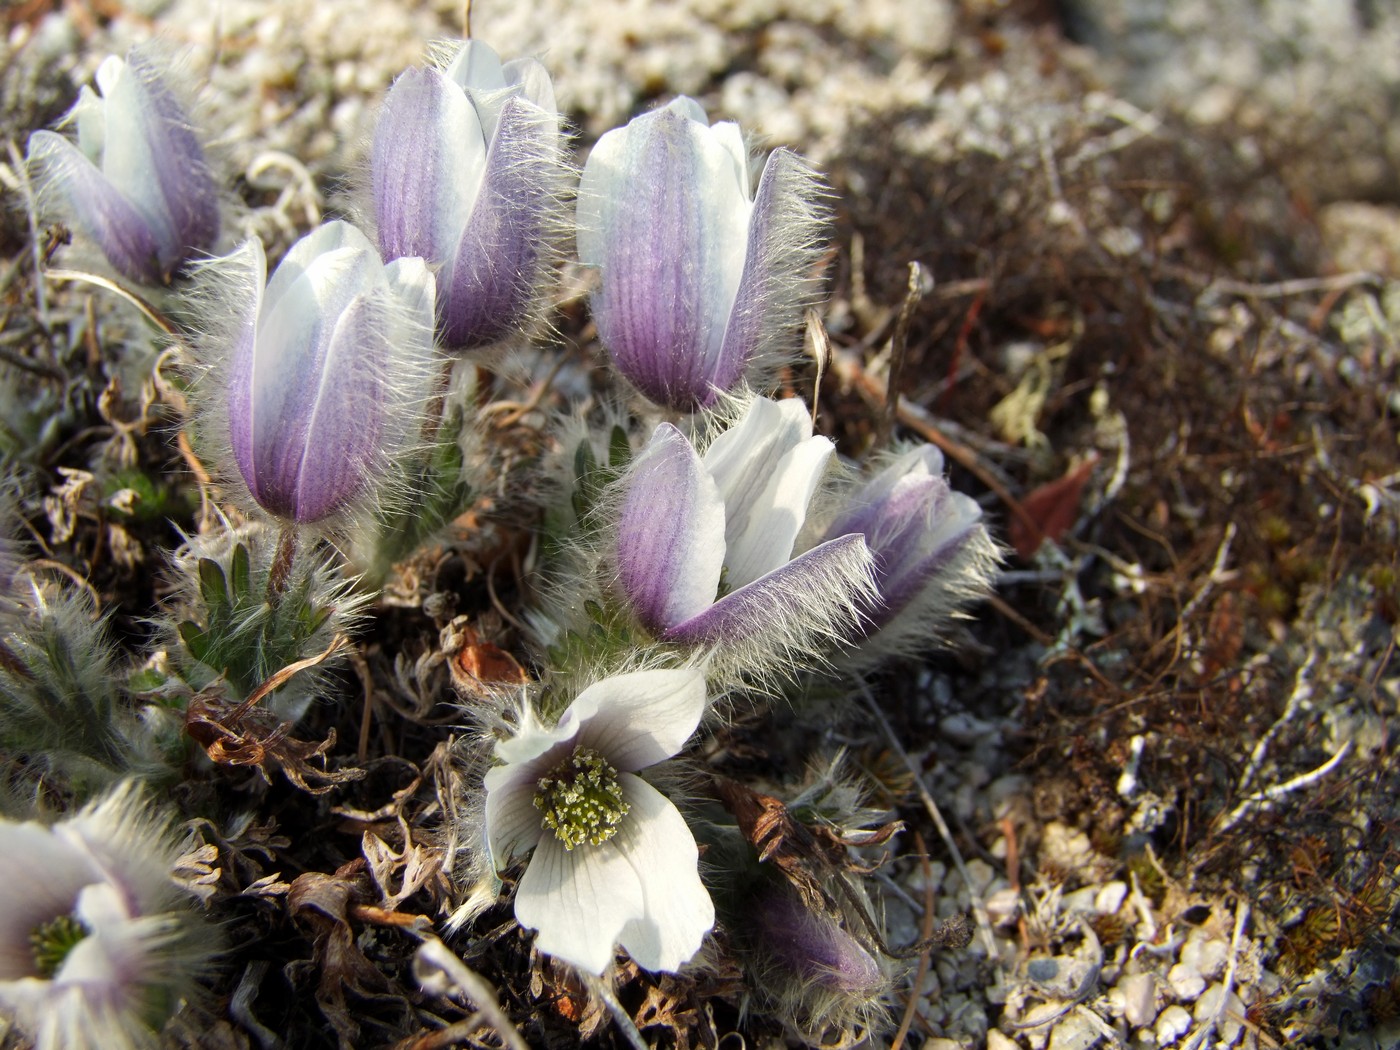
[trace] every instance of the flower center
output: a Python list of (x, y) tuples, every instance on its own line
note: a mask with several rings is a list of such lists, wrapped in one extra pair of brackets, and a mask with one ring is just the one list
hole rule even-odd
[(51, 920), (40, 924), (31, 932), (29, 940), (38, 976), (48, 980), (55, 975), (73, 948), (89, 935), (90, 931), (72, 915), (61, 915)]
[(533, 803), (543, 814), (543, 822), (570, 851), (582, 842), (598, 845), (614, 836), (622, 819), (631, 808), (624, 800), (617, 772), (596, 750), (577, 746), (570, 755), (538, 781)]

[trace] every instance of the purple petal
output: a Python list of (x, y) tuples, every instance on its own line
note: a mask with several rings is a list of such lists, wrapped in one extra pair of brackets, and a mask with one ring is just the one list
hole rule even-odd
[(360, 298), (351, 303), (338, 318), (321, 367), (320, 382), (305, 430), (301, 460), (297, 470), (297, 487), (294, 520), (303, 523), (314, 522), (345, 506), (364, 485), (368, 468), (378, 449), (384, 410), (381, 378), (388, 364), (381, 308), (369, 298)]
[(460, 88), (438, 71), (410, 69), (398, 78), (388, 94), (374, 134), (371, 164), (379, 246), (384, 259), (418, 256), (437, 264), (450, 258), (474, 202), (486, 156), (484, 137), (475, 111)]
[(974, 500), (959, 493), (953, 493), (944, 485), (928, 514), (920, 521), (921, 533), (916, 551), (899, 551), (897, 572), (879, 572), (880, 604), (867, 610), (867, 634), (889, 623), (929, 587), (938, 585), (938, 579), (980, 531), (980, 509)]
[[(341, 335), (339, 321), (355, 300), (370, 289), (384, 286), (382, 266), (367, 241), (362, 249), (353, 243), (319, 255), (299, 270), (301, 260), (295, 247), (268, 285), (258, 323), (248, 387), (251, 395), (251, 450), (235, 450), (251, 493), (269, 512), (306, 521), (315, 501), (301, 508), (302, 472), (310, 425), (320, 406), (319, 397), (334, 339), (352, 337), (349, 330)], [(327, 232), (320, 231), (303, 240), (337, 240), (337, 224)], [(362, 459), (352, 465), (357, 475), (364, 465)], [(285, 280), (284, 267), (291, 266), (292, 280)], [(368, 315), (357, 315), (368, 326)]]
[(725, 596), (704, 611), (662, 633), (663, 640), (691, 644), (738, 644), (763, 635), (794, 633), (794, 626), (809, 623), (818, 618), (830, 619), (830, 609), (849, 606), (868, 584), (869, 554), (862, 537), (853, 535), (825, 542), (761, 578)]
[[(163, 204), (162, 212), (169, 222), (170, 240), (163, 245), (162, 263), (168, 270), (213, 246), (220, 231), (218, 186), (186, 111), (166, 86), (148, 58), (137, 50), (128, 55), (127, 66), (141, 87), (141, 127), (154, 162), (154, 172)], [(114, 129), (109, 126), (107, 133), (107, 149), (113, 148), (111, 136)]]
[(661, 424), (633, 465), (621, 515), (618, 536), (619, 582), (639, 620), (651, 631), (659, 634), (708, 607), (717, 594), (724, 558), (724, 507), (716, 486), (685, 437), (671, 424)]
[(557, 158), (558, 134), (555, 117), (514, 96), (506, 100), (499, 113), (496, 132), (486, 156), (484, 177), (473, 210), (452, 256), (439, 277), (439, 329), (446, 346), (469, 349), (494, 343), (521, 326), (530, 314), (544, 263), (560, 165)]
[(145, 216), (67, 139), (51, 132), (38, 131), (29, 138), (29, 159), (42, 173), (46, 187), (59, 192), (67, 202), (74, 222), (100, 249), (114, 268), (131, 279), (148, 284), (161, 283), (163, 276), (159, 243)]
[(816, 272), (823, 245), (825, 214), (818, 202), (819, 185), (813, 172), (791, 151), (779, 148), (770, 155), (759, 183), (749, 227), (744, 267), (711, 381), (722, 390), (734, 389), (752, 361), (791, 340), (804, 310), (817, 290)]
[(228, 385), (228, 404), (231, 447), (240, 471), (256, 500), (257, 494), (253, 487), (256, 471), (253, 458), (254, 436), (253, 384), (258, 316), (263, 304), (266, 279), (266, 261), (261, 242), (254, 238), (246, 242), (230, 259), (229, 271), (234, 275), (227, 296), (228, 301), (245, 303), (232, 336), (231, 367)]
[(722, 355), (723, 335), (743, 266), (744, 241), (750, 207), (746, 177), (741, 181), (725, 132), (705, 126), (700, 108), (685, 98), (635, 120), (627, 127), (603, 136), (590, 157), (579, 190), (579, 253), (582, 263), (601, 267), (602, 283), (592, 302), (601, 340), (626, 378), (652, 401), (686, 410), (712, 403), (717, 395), (716, 377), (733, 371)]

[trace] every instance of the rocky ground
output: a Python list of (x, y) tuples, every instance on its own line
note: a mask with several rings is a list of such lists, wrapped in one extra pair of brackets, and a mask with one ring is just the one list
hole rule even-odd
[[(837, 217), (825, 318), (836, 356), (820, 383), (821, 424), (850, 456), (882, 438), (883, 420), (945, 449), (960, 487), (979, 496), (1011, 551), (994, 599), (976, 609), (951, 651), (869, 683), (880, 716), (837, 731), (793, 722), (790, 735), (849, 750), (905, 825), (877, 879), (891, 942), (913, 943), (934, 919), (970, 911), (977, 926), (971, 947), (909, 962), (874, 1045), (1088, 1050), (1092, 1047), (1400, 1046), (1398, 776), (1400, 460), (1395, 419), (1400, 410), (1400, 12), (1361, 0), (1155, 4), (1140, 0), (875, 0), (726, 0), (481, 3), (471, 9), (471, 32), (505, 54), (538, 54), (550, 67), (581, 147), (656, 101), (687, 92), (767, 145), (791, 144), (827, 174)], [(18, 164), (27, 132), (60, 118), (102, 57), (157, 35), (185, 66), (222, 159), (237, 173), (243, 229), (281, 247), (348, 203), (377, 101), (398, 70), (422, 60), (426, 41), (463, 31), (458, 3), (351, 0), (309, 6), (278, 0), (25, 0), (0, 11), (0, 136), (9, 141), (1, 238), (8, 328), (19, 312), (31, 249)], [(722, 988), (696, 1012), (631, 1003), (644, 1036), (663, 1045), (782, 1045), (780, 1027), (740, 1017), (741, 996)], [(82, 291), (51, 289), (52, 309), (97, 319), (106, 338), (129, 337), (140, 321)], [(294, 845), (303, 804), (289, 805), (261, 855), (326, 871), (327, 858)], [(234, 1012), (217, 1035), (185, 1033), (186, 1046), (275, 1046), (277, 1036)], [(131, 534), (130, 565), (93, 580), (106, 598), (137, 603), (143, 535)], [(314, 936), (261, 916), (290, 956), (312, 968)], [(310, 1015), (269, 982), (247, 1016)], [(385, 805), (372, 778), (335, 803), (344, 819)], [(86, 466), (82, 443), (62, 442), (46, 455), (50, 471)], [(253, 953), (238, 986), (256, 989), (284, 961)], [(403, 959), (392, 930), (361, 928), (361, 947)], [(488, 605), (451, 581), (424, 588), (430, 601)], [(577, 303), (564, 304), (559, 329), (588, 342)], [(543, 1028), (567, 1045), (570, 1018), (562, 1006)], [(427, 613), (390, 629), (424, 634)], [(375, 1010), (356, 990), (347, 1009)]]

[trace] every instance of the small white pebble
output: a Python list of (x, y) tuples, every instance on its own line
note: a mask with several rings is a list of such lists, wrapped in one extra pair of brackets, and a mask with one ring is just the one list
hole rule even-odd
[(987, 1033), (987, 1046), (986, 1050), (1019, 1050), (1017, 1043), (1008, 1036), (996, 1030), (992, 1030)]
[(1008, 887), (999, 890), (986, 898), (985, 905), (988, 916), (993, 925), (1000, 925), (1014, 921), (1020, 912), (1021, 903), (1019, 893)]
[(1195, 1000), (1204, 990), (1206, 986), (1206, 981), (1195, 969), (1179, 962), (1170, 969), (1167, 979), (1175, 996), (1179, 999), (1189, 1001)]
[(1076, 1009), (1055, 1025), (1049, 1041), (1049, 1050), (1089, 1050), (1101, 1041), (1101, 1031), (1087, 1018)]
[(1149, 1026), (1157, 1015), (1156, 996), (1156, 979), (1151, 973), (1139, 973), (1127, 976), (1118, 983), (1116, 990), (1121, 991), (1124, 1017), (1131, 1026), (1140, 1028)]
[(1163, 1046), (1171, 1045), (1190, 1029), (1192, 1021), (1191, 1015), (1179, 1005), (1172, 1005), (1163, 1010), (1158, 1018), (1155, 1030), (1158, 1043)]
[[(1218, 1019), (1216, 1030), (1217, 1039), (1227, 1046), (1232, 1046), (1238, 1041), (1243, 1029), (1241, 1019), (1245, 1013), (1246, 1007), (1242, 1000), (1232, 991), (1229, 997), (1224, 1011)], [(1217, 983), (1204, 992), (1195, 1005), (1194, 1016), (1198, 1023), (1204, 1022), (1215, 1016), (1219, 1010), (1224, 990), (1223, 984)]]
[(1217, 976), (1224, 970), (1228, 953), (1228, 946), (1224, 940), (1210, 937), (1202, 928), (1192, 931), (1181, 951), (1180, 962), (1207, 979)]
[(1125, 882), (1116, 880), (1108, 883), (1099, 890), (1095, 900), (1095, 910), (1102, 914), (1116, 914), (1126, 898), (1128, 888)]

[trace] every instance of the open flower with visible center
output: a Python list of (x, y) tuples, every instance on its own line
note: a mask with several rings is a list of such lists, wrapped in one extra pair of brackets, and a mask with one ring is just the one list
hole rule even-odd
[(491, 855), (498, 870), (534, 850), (516, 890), (515, 915), (522, 926), (537, 930), (536, 947), (592, 973), (603, 973), (619, 943), (639, 966), (655, 971), (675, 971), (695, 954), (714, 922), (713, 904), (698, 874), (698, 850), (692, 834), (676, 807), (638, 773), (678, 753), (697, 727), (707, 699), (703, 673), (688, 668), (634, 672), (601, 680), (580, 693), (552, 728), (527, 721), (515, 737), (498, 743), (495, 754), (504, 763), (486, 773), (486, 831)]
[(736, 424), (718, 436), (701, 456), (677, 427), (660, 424), (626, 476), (617, 536), (617, 581), (629, 606), (643, 626), (662, 641), (743, 651), (745, 664), (762, 668), (765, 656), (800, 655), (854, 631), (858, 607), (874, 598), (871, 552), (860, 534), (837, 536), (793, 558), (794, 545), (834, 449), (828, 439), (814, 435), (806, 406), (797, 398), (779, 402), (756, 397)]
[(409, 69), (397, 79), (388, 94), (374, 134), (371, 163), (379, 245), (385, 259), (420, 256), (436, 267), (438, 330), (444, 345), (455, 350), (486, 346), (527, 325), (538, 312), (563, 223), (561, 200), (568, 178), (552, 81), (541, 63), (528, 58), (502, 62), (494, 50), (479, 41), (465, 41), (453, 51), (442, 69)]
[(110, 55), (96, 71), (98, 94), (85, 86), (69, 118), (77, 127), (77, 144), (54, 132), (38, 131), (29, 139), (29, 159), (43, 178), (46, 190), (59, 195), (68, 204), (65, 213), (103, 252), (113, 267), (128, 278), (150, 284), (166, 283), (180, 266), (212, 248), (220, 230), (218, 188), (186, 111), (163, 80), (152, 59), (135, 50), (124, 60)]
[(35, 822), (0, 821), (0, 1007), (32, 1041), (37, 1050), (119, 1050), (156, 1045), (156, 1035), (197, 970), (201, 950), (191, 931), (193, 916), (171, 875), (176, 849), (161, 825), (151, 818), (148, 798), (129, 784), (51, 827)]
[(757, 373), (794, 349), (797, 322), (814, 293), (825, 228), (818, 179), (792, 151), (778, 148), (769, 156), (756, 190), (752, 189), (747, 151), (737, 125), (725, 121), (711, 126), (703, 109), (692, 99), (682, 97), (601, 137), (589, 156), (579, 185), (577, 215), (579, 261), (600, 269), (601, 284), (591, 301), (600, 339), (623, 375), (651, 401), (683, 412), (713, 405), (723, 393), (737, 390), (746, 378), (762, 386)]

